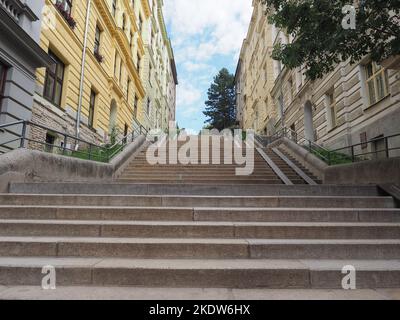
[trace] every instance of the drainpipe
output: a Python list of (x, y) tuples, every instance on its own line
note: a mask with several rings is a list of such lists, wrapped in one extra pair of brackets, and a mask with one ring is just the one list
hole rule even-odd
[[(78, 107), (76, 119), (76, 138), (80, 138), (80, 129), (81, 117), (82, 103), (83, 97), (84, 75), (85, 71), (86, 55), (89, 26), (90, 14), (91, 4), (91, 0), (87, 0), (87, 5), (86, 22), (85, 26), (84, 39), (82, 55), (81, 67), (80, 82), (79, 94)], [(79, 143), (77, 143), (78, 147)]]

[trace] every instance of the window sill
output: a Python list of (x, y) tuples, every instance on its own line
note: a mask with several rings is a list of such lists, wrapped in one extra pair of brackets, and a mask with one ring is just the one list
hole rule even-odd
[(44, 100), (48, 103), (50, 107), (55, 108), (65, 113), (67, 111), (64, 109), (60, 106), (56, 104), (52, 101), (44, 96), (42, 96)]
[(331, 133), (337, 129), (338, 128), (337, 124), (336, 126), (329, 129), (327, 133)]
[(390, 93), (388, 94), (380, 100), (364, 108), (364, 112), (365, 111), (369, 110), (373, 108), (384, 101), (388, 99), (391, 95)]
[(88, 126), (88, 129), (94, 133), (97, 134), (97, 131), (94, 127)]

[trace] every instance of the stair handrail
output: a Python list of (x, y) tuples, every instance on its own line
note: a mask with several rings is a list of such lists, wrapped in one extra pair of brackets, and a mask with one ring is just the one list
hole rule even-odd
[[(17, 138), (4, 142), (0, 142), (0, 147), (10, 150), (19, 149), (25, 147), (26, 142), (38, 143), (46, 147), (55, 148), (60, 150), (62, 155), (68, 155), (68, 152), (77, 156), (78, 154), (83, 155), (87, 155), (89, 160), (104, 162), (109, 162), (119, 153), (123, 150), (128, 143), (129, 136), (133, 139), (129, 142), (133, 142), (136, 136), (143, 134), (147, 134), (147, 130), (142, 125), (136, 130), (134, 129), (129, 133), (110, 146), (98, 145), (88, 141), (58, 130), (27, 120), (21, 120), (0, 125), (0, 131), (6, 132), (17, 137)], [(32, 139), (27, 136), (27, 130), (28, 126), (37, 127), (46, 130), (63, 137), (63, 144), (59, 146), (45, 142)], [(74, 142), (76, 147), (80, 144), (84, 144), (88, 146), (88, 152), (76, 148), (72, 149), (67, 147), (68, 138)], [(20, 125), (22, 125), (21, 133), (18, 133), (4, 129)], [(19, 146), (15, 148), (7, 146), (11, 143), (20, 141)], [(99, 153), (96, 160), (95, 150), (99, 150)]]

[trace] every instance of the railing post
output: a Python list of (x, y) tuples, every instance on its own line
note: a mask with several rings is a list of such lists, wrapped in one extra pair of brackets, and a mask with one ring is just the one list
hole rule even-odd
[(89, 144), (89, 160), (92, 160), (92, 144)]
[(355, 155), (354, 146), (351, 146), (351, 150), (352, 160), (353, 164), (355, 161)]
[(385, 137), (385, 145), (386, 157), (389, 158), (390, 158), (389, 143), (389, 138), (387, 137)]
[(67, 137), (65, 134), (64, 136), (63, 149), (62, 154), (65, 155), (66, 151), (67, 141)]
[(24, 148), (26, 136), (27, 123), (24, 120), (21, 134), (21, 137), (20, 148)]

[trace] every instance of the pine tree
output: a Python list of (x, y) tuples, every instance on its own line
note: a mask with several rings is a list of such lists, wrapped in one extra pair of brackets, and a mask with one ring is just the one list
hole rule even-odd
[(208, 117), (205, 123), (214, 128), (220, 130), (226, 129), (231, 127), (236, 123), (235, 114), (236, 107), (235, 90), (235, 77), (225, 68), (223, 68), (214, 79), (214, 81), (211, 85), (208, 91), (208, 99), (205, 103), (207, 107), (203, 114)]

